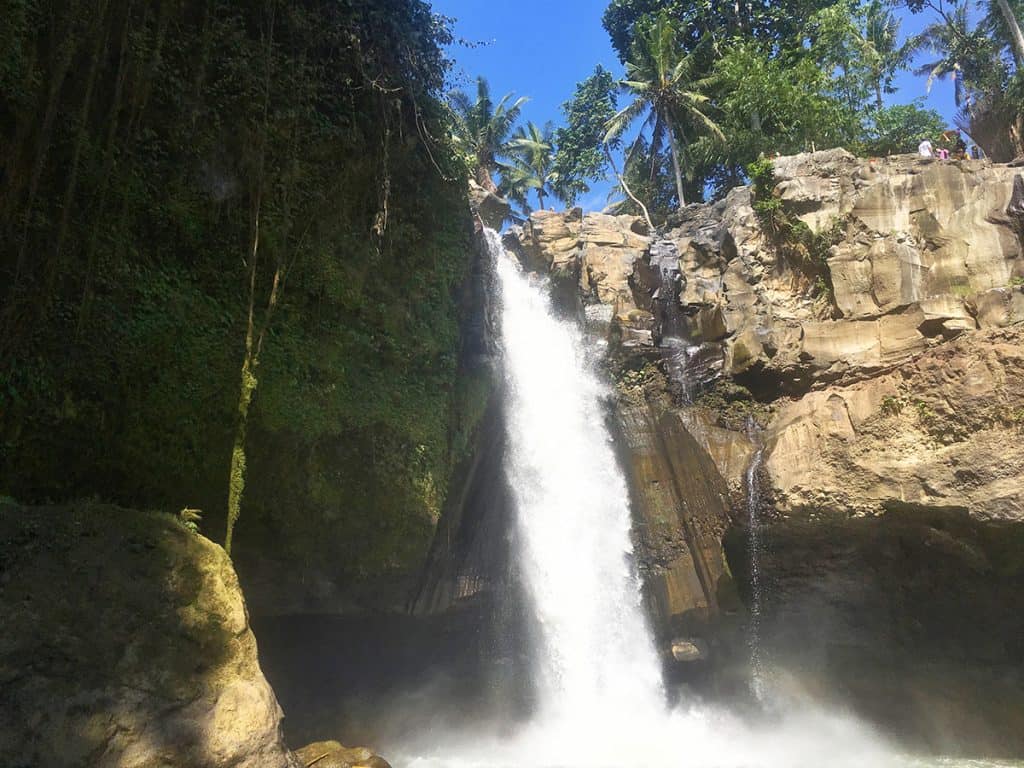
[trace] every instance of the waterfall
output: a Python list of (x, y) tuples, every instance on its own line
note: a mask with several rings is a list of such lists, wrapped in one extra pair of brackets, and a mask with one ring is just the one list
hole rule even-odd
[(754, 442), (754, 450), (745, 475), (745, 480), (747, 523), (747, 544), (749, 563), (749, 581), (751, 593), (750, 618), (747, 636), (750, 650), (751, 678), (751, 691), (759, 703), (765, 704), (766, 688), (765, 668), (762, 656), (760, 632), (762, 603), (763, 599), (763, 579), (761, 569), (761, 560), (763, 549), (759, 516), (760, 498), (760, 484), (758, 474), (761, 468), (764, 451), (764, 446), (759, 434), (756, 423), (751, 417), (747, 424), (747, 433)]
[(628, 488), (605, 423), (604, 400), (611, 394), (595, 371), (603, 349), (589, 340), (575, 323), (559, 318), (551, 305), (546, 281), (523, 272), (513, 257), (506, 253), (496, 232), (484, 230), (497, 278), (507, 434), (506, 471), (516, 509), (515, 556), (536, 630), (527, 670), (536, 693), (535, 708), (527, 723), (492, 723), (482, 716), (478, 726), (443, 732), (430, 724), (436, 705), (423, 715), (423, 730), (410, 734), (407, 728), (397, 764), (414, 768), (612, 768), (672, 768), (835, 768), (892, 765), (887, 753), (853, 721), (819, 712), (787, 712), (786, 719), (763, 723), (744, 722), (728, 712), (685, 700), (673, 710), (668, 707), (658, 657), (642, 605), (641, 582), (634, 563)]
[[(569, 728), (594, 728), (601, 713), (613, 714), (617, 709), (654, 714), (662, 710), (664, 698), (659, 665), (641, 603), (641, 584), (632, 560), (631, 519), (626, 482), (615, 457), (601, 402), (607, 392), (593, 371), (592, 351), (575, 325), (555, 317), (545, 291), (537, 289), (511, 258), (499, 256), (496, 266), (501, 297), (501, 341), (507, 397), (509, 444), (506, 467), (517, 510), (520, 569), (539, 630), (533, 662), (541, 717)], [(497, 233), (487, 231), (488, 243), (495, 253), (502, 254)]]

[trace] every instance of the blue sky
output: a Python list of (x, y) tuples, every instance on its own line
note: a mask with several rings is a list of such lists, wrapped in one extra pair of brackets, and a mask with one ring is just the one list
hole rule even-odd
[[(619, 77), (622, 69), (601, 24), (601, 18), (609, 0), (431, 0), (434, 11), (455, 18), (455, 36), (480, 45), (473, 47), (454, 45), (449, 53), (456, 63), (453, 77), (460, 87), (471, 89), (477, 74), (487, 77), (496, 98), (510, 91), (531, 98), (523, 111), (523, 118), (541, 125), (548, 120), (562, 122), (561, 104), (570, 98), (577, 82), (587, 77), (599, 62)], [(898, 93), (887, 98), (890, 103), (904, 103), (925, 96), (925, 78), (903, 72), (897, 79)], [(950, 82), (937, 82), (924, 102), (951, 122), (955, 110)], [(589, 210), (600, 210), (605, 204), (608, 185), (600, 185), (579, 203)], [(904, 18), (902, 32), (907, 35), (918, 31), (931, 20), (927, 12), (915, 16), (901, 11)]]

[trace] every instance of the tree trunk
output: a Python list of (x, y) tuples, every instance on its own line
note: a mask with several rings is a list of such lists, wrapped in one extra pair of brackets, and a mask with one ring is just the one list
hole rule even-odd
[(677, 144), (674, 131), (669, 124), (668, 129), (670, 144), (670, 152), (673, 163), (673, 167), (678, 198), (678, 206), (680, 210), (686, 206), (684, 195), (681, 171), (679, 162)]
[(640, 199), (636, 197), (630, 189), (625, 179), (624, 173), (620, 173), (617, 167), (607, 144), (603, 145), (606, 158), (620, 184), (627, 195), (641, 210), (650, 232), (654, 233), (655, 229), (647, 208)]
[(539, 204), (539, 210), (545, 210), (544, 201), (544, 194), (542, 188), (537, 188), (537, 193)]
[(244, 491), (246, 467), (245, 449), (248, 417), (252, 398), (258, 382), (256, 375), (264, 335), (276, 304), (281, 274), (280, 264), (275, 270), (266, 313), (258, 333), (255, 328), (255, 312), (258, 258), (260, 254), (260, 221), (263, 198), (267, 135), (268, 131), (273, 38), (276, 15), (272, 9), (266, 34), (264, 97), (262, 112), (263, 122), (255, 181), (255, 189), (252, 201), (252, 238), (249, 256), (249, 284), (247, 324), (245, 340), (245, 355), (242, 362), (236, 431), (230, 466), (226, 527), (224, 549), (230, 557), (233, 538), (233, 530), (240, 514), (240, 504)]
[(245, 447), (248, 415), (252, 397), (258, 382), (255, 375), (258, 364), (258, 347), (255, 341), (255, 301), (259, 247), (259, 237), (261, 194), (258, 189), (254, 203), (253, 234), (249, 263), (249, 285), (248, 308), (245, 349), (241, 372), (236, 432), (231, 459), (229, 478), (229, 488), (224, 549), (230, 556), (234, 526), (240, 514), (240, 502), (244, 491), (246, 462)]
[(497, 188), (489, 170), (484, 164), (479, 164), (476, 171), (476, 182), (487, 191), (493, 193), (497, 193)]
[(254, 370), (259, 361), (253, 357), (251, 351), (247, 351), (241, 370), (241, 380), (238, 410), (238, 419), (231, 460), (230, 471), (227, 522), (224, 549), (230, 556), (233, 537), (233, 530), (240, 513), (240, 502), (244, 491), (246, 463), (245, 447), (248, 415), (252, 397), (257, 385)]
[(998, 5), (1008, 28), (1010, 35), (1011, 47), (1013, 51), (1014, 59), (1018, 69), (1024, 67), (1024, 33), (1007, 0), (997, 0)]

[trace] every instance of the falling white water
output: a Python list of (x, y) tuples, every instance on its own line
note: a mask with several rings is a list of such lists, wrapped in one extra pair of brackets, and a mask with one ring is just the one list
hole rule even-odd
[(494, 231), (485, 232), (498, 278), (509, 447), (505, 466), (517, 509), (519, 568), (539, 633), (530, 671), (539, 701), (531, 721), (510, 733), (507, 723), (453, 732), (426, 727), (418, 733), (405, 733), (395, 755), (397, 764), (414, 768), (603, 768), (608, 765), (635, 768), (834, 768), (894, 765), (889, 751), (871, 734), (849, 718), (820, 712), (795, 712), (767, 723), (749, 723), (722, 711), (692, 705), (668, 709), (658, 659), (641, 604), (641, 584), (632, 561), (631, 520), (626, 482), (616, 460), (600, 402), (607, 392), (593, 369), (584, 337), (575, 324), (557, 318), (551, 307), (544, 282), (522, 273)]
[[(601, 717), (617, 717), (620, 710), (653, 717), (664, 708), (659, 664), (641, 605), (640, 582), (632, 562), (631, 521), (627, 487), (615, 457), (601, 405), (604, 388), (592, 371), (581, 333), (575, 325), (556, 319), (543, 292), (526, 278), (510, 258), (499, 258), (496, 266), (501, 293), (501, 337), (506, 381), (509, 440), (507, 471), (517, 511), (521, 571), (541, 634), (534, 670), (542, 718), (574, 731), (577, 725), (586, 733), (602, 726)], [(497, 233), (487, 232), (490, 246), (500, 253)]]

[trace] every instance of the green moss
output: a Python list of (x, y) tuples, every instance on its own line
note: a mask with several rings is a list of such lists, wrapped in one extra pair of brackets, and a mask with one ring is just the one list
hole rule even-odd
[[(327, 563), (341, 579), (405, 568), (428, 541), (455, 458), (478, 409), (471, 393), (465, 415), (456, 380), (460, 320), (457, 294), (471, 255), (471, 232), (460, 166), (450, 145), (443, 100), (448, 32), (422, 0), (384, 0), (276, 5), (273, 46), (267, 48), (264, 7), (250, 4), (172, 4), (156, 15), (146, 4), (114, 0), (102, 19), (84, 4), (25, 0), (25, 17), (49, 22), (15, 24), (0, 54), (0, 79), (17, 85), (0, 124), (8, 192), (0, 226), (8, 233), (0, 253), (0, 492), (34, 502), (94, 496), (135, 508), (204, 509), (201, 530), (220, 541), (228, 514), (238, 518), (236, 549), (280, 555), (288, 568)], [(287, 280), (264, 340), (243, 452), (236, 446), (255, 192), (262, 199), (255, 322), (261, 327), (273, 268), (287, 264)], [(61, 39), (78, 53), (66, 88), (51, 89), (50, 42)], [(91, 50), (101, 51), (91, 105), (81, 84)], [(34, 157), (47, 157), (33, 197), (28, 190)], [(46, 136), (41, 123), (51, 92), (54, 130)], [(74, 186), (68, 173), (81, 146)]]

